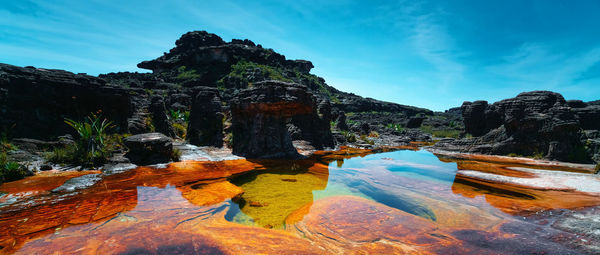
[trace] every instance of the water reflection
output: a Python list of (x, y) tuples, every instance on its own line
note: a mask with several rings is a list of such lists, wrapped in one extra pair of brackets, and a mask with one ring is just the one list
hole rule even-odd
[[(474, 170), (487, 173), (522, 178), (535, 178), (535, 174), (513, 168), (520, 165), (440, 158), (426, 151), (395, 151), (375, 154), (368, 150), (349, 149), (337, 152), (321, 152), (308, 159), (292, 161), (264, 160), (260, 161), (238, 160), (218, 162), (180, 162), (163, 169), (143, 167), (106, 177), (94, 186), (75, 193), (57, 194), (48, 192), (58, 184), (41, 185), (34, 195), (5, 207), (0, 212), (0, 254), (20, 250), (25, 253), (42, 253), (49, 250), (62, 250), (66, 253), (133, 253), (171, 248), (187, 251), (197, 244), (201, 250), (224, 252), (240, 250), (270, 253), (284, 246), (292, 253), (304, 251), (308, 246), (317, 244), (341, 253), (359, 246), (368, 252), (392, 252), (409, 248), (419, 250), (422, 244), (442, 251), (467, 253), (474, 250), (455, 250), (468, 243), (477, 249), (486, 248), (477, 246), (492, 237), (505, 242), (508, 235), (499, 227), (516, 219), (510, 215), (520, 215), (555, 208), (574, 208), (600, 204), (599, 196), (572, 191), (544, 190), (479, 179), (461, 173), (465, 170)], [(10, 194), (19, 193), (19, 185), (11, 184)], [(23, 184), (22, 191), (31, 192), (30, 188)], [(390, 243), (378, 242), (383, 237)], [(392, 250), (379, 250), (382, 246)]]

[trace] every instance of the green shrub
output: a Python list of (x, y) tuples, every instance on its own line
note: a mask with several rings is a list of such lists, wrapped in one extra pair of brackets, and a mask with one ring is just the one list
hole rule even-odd
[(187, 69), (187, 67), (185, 66), (181, 66), (177, 69), (179, 73), (176, 78), (180, 80), (187, 80), (201, 78), (201, 75), (197, 73), (198, 72), (194, 69)]
[(506, 156), (513, 157), (522, 157), (522, 155), (515, 153), (510, 153)]
[(600, 171), (600, 163), (598, 163), (595, 168), (596, 173), (599, 173)]
[(176, 134), (181, 138), (185, 139), (186, 137), (187, 131), (187, 127), (184, 125), (180, 123), (173, 123), (172, 126), (175, 131)]
[(0, 149), (0, 183), (5, 182), (18, 180), (23, 178), (28, 175), (26, 168), (18, 163), (14, 162), (8, 160), (7, 153), (6, 149)]
[(174, 148), (172, 151), (171, 156), (171, 160), (175, 161), (175, 162), (179, 161), (182, 154), (182, 152), (178, 149)]
[(456, 130), (435, 130), (431, 133), (434, 137), (447, 138), (459, 138), (460, 136), (460, 131)]
[(154, 126), (152, 117), (149, 116), (145, 118), (144, 122), (146, 129), (150, 131), (151, 132), (155, 132), (156, 130), (155, 126)]
[(190, 111), (186, 111), (172, 110), (172, 108), (169, 112), (169, 116), (171, 120), (180, 120), (185, 122), (189, 122)]
[(420, 130), (424, 132), (424, 133), (433, 134), (433, 127), (428, 125), (422, 125), (420, 128)]
[(353, 133), (346, 131), (341, 131), (341, 133), (345, 138), (347, 142), (352, 143), (356, 142), (357, 141), (356, 137)]
[(225, 146), (228, 148), (232, 148), (233, 144), (233, 136), (231, 132), (229, 132), (225, 134), (224, 139)]
[[(58, 147), (46, 155), (47, 160), (54, 163), (63, 163), (81, 165), (85, 167), (91, 167), (100, 165), (105, 163), (111, 155), (115, 147), (114, 143), (122, 142), (122, 136), (108, 136), (107, 131), (113, 127), (112, 123), (106, 119), (102, 119), (101, 116), (92, 113), (82, 121), (76, 121), (65, 118), (65, 123), (70, 126), (78, 133), (79, 137), (74, 144), (70, 144), (63, 147)], [(107, 138), (111, 145), (107, 147)]]
[(400, 132), (404, 131), (404, 126), (403, 128), (401, 124), (388, 123), (385, 127), (388, 129), (390, 129), (394, 130), (398, 132)]
[(535, 152), (532, 156), (532, 158), (537, 159), (543, 159), (544, 157), (544, 153), (542, 152)]

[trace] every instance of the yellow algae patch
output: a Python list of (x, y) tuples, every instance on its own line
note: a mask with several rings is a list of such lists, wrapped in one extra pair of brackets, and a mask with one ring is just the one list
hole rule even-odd
[[(319, 176), (309, 173), (291, 174), (264, 173), (260, 174), (250, 174), (239, 178), (231, 182), (242, 188), (244, 191), (242, 198), (239, 202), (241, 211), (248, 216), (252, 218), (254, 222), (260, 226), (268, 228), (283, 228), (284, 223), (289, 215), (303, 206), (313, 201), (313, 191), (326, 189), (327, 184), (327, 180)], [(303, 218), (297, 215), (293, 219), (299, 220)]]

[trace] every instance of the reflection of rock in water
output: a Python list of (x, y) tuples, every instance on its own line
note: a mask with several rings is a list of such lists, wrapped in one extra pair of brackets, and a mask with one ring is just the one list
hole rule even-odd
[[(8, 213), (0, 214), (0, 246), (5, 247), (0, 251), (6, 251), (18, 249), (22, 245), (24, 241), (49, 234), (72, 225), (86, 224), (107, 219), (116, 215), (121, 212), (129, 211), (136, 207), (138, 196), (136, 189), (126, 189), (126, 190), (91, 193), (83, 193), (70, 198), (51, 202), (47, 204), (43, 204), (24, 210), (18, 211), (18, 213)], [(15, 222), (20, 222), (20, 224), (15, 224)]]
[[(306, 166), (290, 165), (289, 168), (285, 167), (277, 167), (274, 171), (250, 173), (237, 178), (231, 181), (245, 191), (238, 203), (242, 212), (251, 218), (253, 222), (263, 227), (270, 228), (282, 228), (287, 216), (298, 209), (307, 204), (312, 203), (314, 190), (322, 190), (326, 188), (327, 184), (327, 173), (323, 173), (323, 169), (317, 172), (307, 171)], [(244, 221), (243, 216), (238, 214), (233, 220), (236, 221)], [(296, 215), (295, 220), (302, 220), (301, 216)]]

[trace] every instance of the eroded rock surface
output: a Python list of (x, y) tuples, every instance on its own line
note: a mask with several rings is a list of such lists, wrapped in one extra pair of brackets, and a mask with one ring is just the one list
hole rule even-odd
[(201, 146), (210, 146), (221, 147), (223, 144), (223, 121), (222, 104), (220, 100), (218, 92), (216, 89), (205, 87), (201, 87), (194, 98), (186, 138), (191, 144)]
[(171, 161), (173, 152), (173, 148), (172, 139), (160, 133), (146, 133), (131, 136), (124, 139), (125, 144), (130, 151), (125, 155), (132, 163), (140, 165), (148, 165), (160, 163), (166, 163)]
[(316, 104), (313, 96), (306, 87), (301, 85), (276, 81), (267, 81), (254, 84), (253, 88), (240, 91), (231, 103), (233, 140), (233, 153), (250, 158), (294, 158), (299, 156), (292, 143), (292, 138), (286, 126), (287, 119), (293, 117), (316, 113)]
[(131, 112), (131, 97), (126, 89), (107, 85), (105, 80), (84, 74), (75, 74), (65, 71), (30, 67), (24, 68), (0, 63), (0, 99), (2, 106), (0, 113), (0, 124), (5, 130), (10, 129), (12, 137), (22, 137), (44, 139), (60, 136), (72, 132), (72, 128), (64, 123), (65, 117), (77, 120), (83, 119), (87, 115), (101, 111), (101, 115), (111, 120), (116, 126), (116, 131), (127, 132), (127, 120)]
[(533, 91), (519, 94), (517, 97), (500, 101), (490, 105), (486, 101), (464, 102), (462, 109), (466, 131), (476, 138), (438, 143), (436, 147), (451, 150), (479, 153), (506, 155), (510, 153), (527, 156), (543, 156), (549, 159), (574, 162), (590, 162), (593, 155), (585, 145), (586, 141), (582, 137), (582, 129), (598, 129), (597, 116), (600, 112), (597, 106), (589, 106), (582, 102), (567, 102), (560, 94), (547, 91)]

